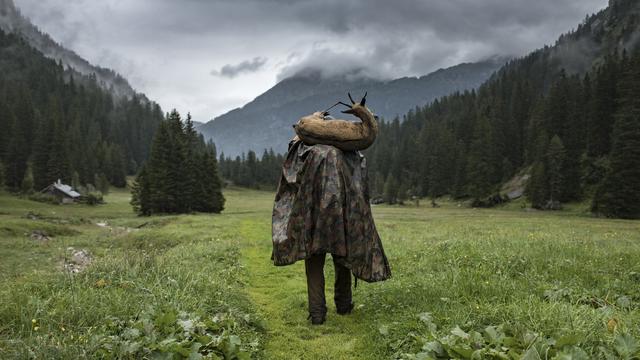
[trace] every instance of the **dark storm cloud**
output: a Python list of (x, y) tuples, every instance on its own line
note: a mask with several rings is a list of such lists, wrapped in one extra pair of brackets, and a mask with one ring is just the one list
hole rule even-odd
[(263, 68), (267, 61), (267, 59), (263, 57), (255, 57), (252, 59), (243, 61), (237, 64), (227, 64), (223, 66), (218, 70), (212, 70), (211, 75), (229, 78), (234, 78), (239, 75), (249, 73), (255, 72)]
[[(249, 100), (268, 88), (278, 79), (311, 69), (329, 76), (342, 73), (383, 78), (420, 75), (462, 62), (474, 62), (494, 56), (521, 56), (536, 48), (553, 43), (558, 36), (574, 28), (587, 15), (598, 11), (608, 5), (606, 0), (264, 0), (15, 0), (18, 6), (42, 28), (89, 60), (113, 67), (129, 78), (139, 77), (142, 90), (161, 98), (192, 100), (196, 105), (215, 96), (216, 104), (209, 107), (210, 115), (221, 113), (244, 99)], [(206, 80), (203, 75), (211, 73), (219, 75)], [(269, 59), (269, 63), (261, 63), (258, 55)], [(244, 73), (252, 76), (235, 76)]]

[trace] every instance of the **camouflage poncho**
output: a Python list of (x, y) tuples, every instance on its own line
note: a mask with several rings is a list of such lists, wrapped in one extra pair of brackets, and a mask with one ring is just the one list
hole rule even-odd
[(317, 253), (331, 253), (345, 258), (345, 264), (357, 278), (370, 282), (386, 280), (392, 274), (374, 223), (369, 202), (365, 157), (358, 152), (344, 152), (332, 146), (326, 145), (307, 146), (298, 140), (291, 143), (284, 164), (275, 200), (272, 217), (273, 260), (275, 265), (288, 265)]

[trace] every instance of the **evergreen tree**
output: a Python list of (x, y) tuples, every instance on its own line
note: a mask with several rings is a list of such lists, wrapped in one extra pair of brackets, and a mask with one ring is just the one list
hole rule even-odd
[(526, 193), (528, 199), (531, 203), (533, 208), (542, 209), (545, 207), (548, 196), (548, 192), (546, 171), (544, 163), (542, 161), (538, 161), (533, 164), (529, 181), (527, 185)]
[(80, 189), (80, 188), (82, 185), (80, 181), (80, 177), (78, 172), (76, 171), (75, 170), (72, 176), (71, 186), (75, 189)]
[(470, 153), (467, 164), (468, 169), (467, 172), (469, 188), (469, 193), (474, 199), (479, 200), (489, 196), (493, 191), (494, 186), (492, 180), (494, 175), (492, 137), (490, 124), (486, 118), (481, 117), (476, 125), (474, 132), (473, 140), (470, 147)]
[[(555, 135), (550, 142), (547, 154), (547, 166), (546, 166), (548, 185), (549, 186), (548, 190), (549, 200), (552, 205), (558, 203), (561, 197), (563, 186), (563, 166), (565, 162), (565, 149), (559, 137)], [(558, 205), (553, 205), (551, 206), (555, 207)]]
[(205, 145), (203, 138), (196, 133), (189, 115), (183, 124), (179, 113), (174, 109), (161, 124), (154, 138), (149, 159), (137, 176), (132, 188), (132, 197), (131, 204), (136, 212), (141, 215), (150, 215), (156, 213), (186, 213), (194, 211), (211, 212), (219, 212), (223, 210), (225, 201), (221, 191), (222, 185), (218, 172), (215, 148), (213, 144)]
[(4, 165), (1, 160), (0, 163), (0, 191), (1, 193), (4, 189), (5, 187), (5, 169)]
[(143, 166), (133, 182), (131, 191), (132, 193), (131, 204), (135, 212), (141, 215), (147, 216), (152, 214), (153, 210), (151, 206), (149, 194), (150, 186), (149, 180), (147, 175), (147, 171), (145, 166)]
[(105, 174), (101, 173), (99, 174), (95, 174), (95, 176), (94, 183), (97, 189), (103, 194), (108, 194), (109, 192), (109, 182)]
[(170, 158), (169, 153), (171, 150), (170, 146), (169, 131), (166, 122), (162, 122), (154, 138), (149, 159), (146, 168), (149, 188), (148, 191), (148, 212), (156, 212), (163, 213), (170, 212), (172, 204), (173, 198), (169, 191), (168, 183), (169, 179), (169, 164)]
[(398, 194), (398, 184), (396, 178), (390, 173), (387, 178), (384, 185), (383, 198), (384, 201), (389, 204), (395, 204), (397, 200)]
[(610, 156), (610, 169), (605, 179), (595, 195), (592, 206), (592, 211), (611, 217), (634, 219), (640, 218), (640, 161), (640, 57), (636, 56), (633, 61), (629, 63), (618, 89), (622, 95), (619, 103), (620, 107), (614, 127), (612, 140), (613, 144)]
[(36, 190), (40, 190), (51, 184), (48, 174), (48, 167), (50, 155), (51, 143), (50, 139), (52, 132), (52, 125), (49, 117), (41, 122), (38, 128), (34, 142), (33, 161), (33, 171), (34, 183)]
[(13, 114), (9, 112), (9, 118), (13, 125), (13, 130), (7, 146), (5, 161), (5, 183), (9, 189), (18, 190), (25, 173), (27, 166), (27, 159), (29, 152), (28, 147), (23, 130)]
[(634, 219), (640, 218), (640, 173), (640, 114), (629, 114), (620, 118), (616, 122), (614, 130), (613, 147), (611, 155), (611, 167), (604, 181), (596, 193), (592, 206), (592, 211), (611, 217)]
[(199, 138), (192, 121), (191, 115), (188, 113), (184, 128), (186, 145), (185, 150), (186, 152), (183, 170), (185, 174), (184, 180), (182, 186), (184, 190), (184, 195), (186, 207), (186, 211), (192, 211), (198, 209), (197, 203), (206, 196), (204, 188), (200, 183), (199, 178), (201, 174), (200, 169), (204, 162), (201, 152), (198, 147)]
[(21, 193), (26, 194), (30, 194), (34, 192), (34, 182), (33, 173), (31, 167), (28, 167), (27, 171), (25, 172), (24, 177), (21, 183)]
[(60, 100), (55, 97), (51, 97), (49, 104), (48, 123), (50, 124), (49, 133), (44, 135), (48, 144), (46, 147), (47, 153), (46, 172), (37, 174), (45, 179), (39, 179), (45, 186), (58, 180), (67, 183), (71, 180), (72, 173), (70, 168), (70, 164), (68, 152), (68, 145), (66, 139), (66, 132), (62, 117), (62, 112)]
[(202, 180), (204, 191), (204, 202), (201, 209), (198, 211), (220, 213), (224, 208), (225, 199), (224, 198), (221, 191), (222, 187), (217, 168), (217, 160), (213, 151), (207, 151), (203, 157), (203, 168), (204, 170)]

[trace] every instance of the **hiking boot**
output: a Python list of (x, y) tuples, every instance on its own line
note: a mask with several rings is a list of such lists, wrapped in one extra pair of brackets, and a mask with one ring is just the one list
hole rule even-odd
[(336, 309), (338, 314), (341, 315), (346, 315), (351, 313), (354, 308), (354, 304), (352, 303), (351, 303), (346, 307), (337, 307)]
[(326, 320), (326, 314), (321, 315), (321, 316), (309, 314), (308, 318), (306, 319), (311, 319), (311, 324), (314, 325), (323, 325)]

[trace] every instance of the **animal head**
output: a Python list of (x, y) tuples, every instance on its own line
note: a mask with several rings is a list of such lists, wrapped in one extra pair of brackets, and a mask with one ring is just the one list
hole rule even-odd
[(335, 105), (340, 104), (350, 108), (341, 112), (343, 113), (350, 114), (355, 116), (361, 119), (372, 115), (375, 120), (378, 120), (378, 116), (374, 114), (365, 106), (367, 93), (366, 91), (364, 95), (360, 102), (355, 102), (352, 97), (350, 93), (348, 93), (349, 98), (351, 102), (351, 105), (341, 102), (339, 102)]
[(325, 112), (314, 112), (313, 114), (305, 116), (299, 119), (298, 123), (293, 125), (294, 130), (295, 129), (299, 126), (304, 124), (309, 121), (313, 121), (324, 120)]

